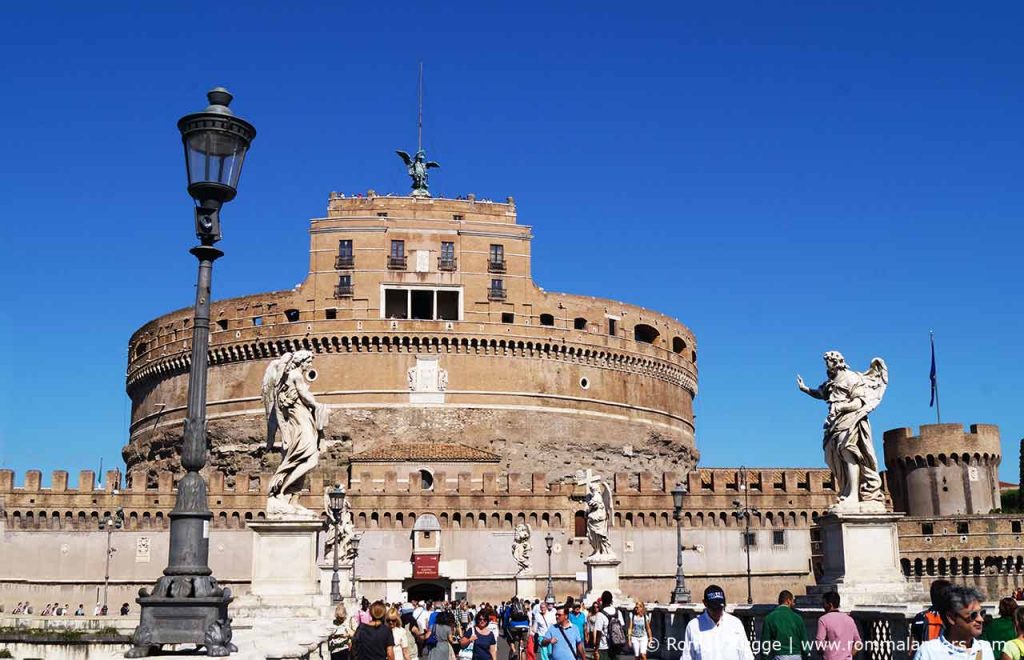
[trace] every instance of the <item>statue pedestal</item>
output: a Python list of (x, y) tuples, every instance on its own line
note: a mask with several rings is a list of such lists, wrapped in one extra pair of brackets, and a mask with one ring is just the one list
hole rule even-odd
[(588, 606), (599, 599), (604, 591), (610, 591), (616, 605), (632, 604), (632, 600), (625, 596), (620, 589), (619, 580), (619, 568), (621, 561), (612, 556), (610, 557), (592, 557), (584, 561), (587, 568), (587, 591), (583, 598), (584, 604)]
[(330, 608), (330, 598), (322, 596), (319, 584), (320, 571), (317, 565), (317, 533), (323, 529), (323, 523), (319, 520), (303, 517), (250, 521), (247, 525), (253, 532), (252, 578), (250, 594), (235, 600), (235, 616), (246, 618), (274, 617), (287, 618), (325, 616)]
[(515, 578), (515, 595), (519, 598), (532, 600), (537, 598), (536, 582), (536, 578), (532, 576), (525, 576), (517, 575)]
[(834, 512), (817, 519), (821, 535), (821, 553), (823, 557), (823, 574), (817, 584), (807, 588), (808, 595), (798, 599), (800, 605), (819, 605), (824, 592), (836, 591), (840, 594), (842, 609), (847, 610), (857, 606), (909, 604), (928, 600), (920, 583), (908, 583), (900, 567), (897, 522), (904, 514), (886, 512)]
[[(352, 568), (353, 566), (351, 561), (343, 562), (339, 561), (338, 573), (339, 577), (339, 588), (343, 603), (348, 605), (352, 591)], [(321, 562), (318, 567), (319, 577), (319, 590), (320, 594), (330, 599), (333, 575), (333, 562)]]

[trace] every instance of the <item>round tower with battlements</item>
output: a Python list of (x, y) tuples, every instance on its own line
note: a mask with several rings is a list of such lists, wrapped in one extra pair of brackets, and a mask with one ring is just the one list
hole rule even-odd
[(914, 516), (942, 516), (962, 514), (986, 514), (1001, 507), (998, 474), (1001, 457), (1000, 439), (998, 425), (973, 424), (967, 433), (961, 424), (945, 424), (922, 425), (918, 436), (914, 436), (911, 428), (902, 428), (885, 431), (883, 438), (885, 462), (888, 470), (887, 479), (895, 510)]

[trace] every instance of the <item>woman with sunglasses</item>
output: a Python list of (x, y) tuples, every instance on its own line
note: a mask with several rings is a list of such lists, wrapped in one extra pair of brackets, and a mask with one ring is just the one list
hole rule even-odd
[(407, 632), (403, 626), (399, 612), (394, 606), (387, 610), (385, 621), (392, 632), (394, 645), (393, 650), (394, 660), (411, 660), (411, 656)]
[(473, 652), (472, 660), (497, 660), (497, 646), (495, 636), (489, 626), (488, 615), (481, 610), (476, 616), (474, 627), (467, 630), (465, 635), (461, 638), (460, 646), (464, 649), (472, 646)]

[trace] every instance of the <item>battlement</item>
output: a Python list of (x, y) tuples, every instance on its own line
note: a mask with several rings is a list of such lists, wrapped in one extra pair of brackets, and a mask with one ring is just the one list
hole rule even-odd
[(883, 435), (884, 454), (887, 465), (892, 466), (899, 463), (927, 465), (944, 464), (951, 462), (981, 464), (998, 463), (1001, 458), (999, 426), (986, 424), (974, 424), (969, 427), (969, 432), (965, 432), (963, 424), (958, 423), (922, 425), (919, 434), (915, 436), (911, 428), (899, 428), (886, 431)]
[[(389, 194), (381, 195), (370, 189), (366, 194), (347, 195), (335, 191), (330, 194), (328, 202), (328, 219), (363, 218), (376, 220), (383, 217), (403, 219), (424, 219), (474, 223), (480, 222), (516, 224), (515, 201), (509, 196), (503, 203), (476, 197), (472, 192), (463, 199), (453, 199), (441, 197), (424, 198)], [(388, 216), (380, 216), (380, 212), (387, 212)]]
[[(351, 494), (413, 494), (417, 496), (490, 494), (556, 496), (582, 495), (582, 490), (570, 480), (562, 479), (549, 480), (547, 473), (509, 473), (506, 478), (494, 471), (484, 471), (477, 479), (468, 471), (460, 471), (454, 476), (438, 469), (433, 475), (435, 486), (424, 488), (419, 470), (401, 474), (396, 470), (384, 471), (384, 479), (374, 479), (365, 471), (349, 476), (345, 471), (317, 469), (310, 473), (307, 492), (318, 494), (335, 483), (345, 484)], [(131, 470), (126, 476), (119, 470), (108, 470), (101, 489), (97, 487), (95, 471), (81, 470), (75, 487), (71, 487), (67, 470), (52, 471), (50, 488), (42, 488), (42, 471), (26, 470), (21, 487), (16, 485), (16, 476), (13, 470), (3, 468), (0, 472), (0, 496), (8, 496), (8, 503), (16, 501), (19, 496), (37, 494), (61, 495), (100, 494), (130, 495), (144, 493), (171, 495), (176, 494), (176, 476), (170, 472), (159, 473), (154, 484), (144, 470)], [(604, 476), (616, 495), (670, 495), (677, 483), (683, 483), (689, 497), (700, 495), (733, 495), (743, 492), (744, 481), (740, 470), (732, 468), (701, 468), (684, 476), (676, 473), (618, 472)], [(818, 468), (763, 468), (746, 470), (746, 483), (751, 493), (766, 494), (786, 493), (825, 494), (835, 492), (829, 470)], [(263, 493), (272, 473), (267, 472), (227, 474), (221, 471), (207, 474), (209, 496), (228, 494), (258, 495)]]

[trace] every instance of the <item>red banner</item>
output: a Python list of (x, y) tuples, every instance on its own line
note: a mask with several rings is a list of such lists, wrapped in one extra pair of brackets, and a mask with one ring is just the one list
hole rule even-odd
[(413, 579), (435, 579), (439, 577), (439, 555), (435, 554), (419, 554), (413, 556)]

